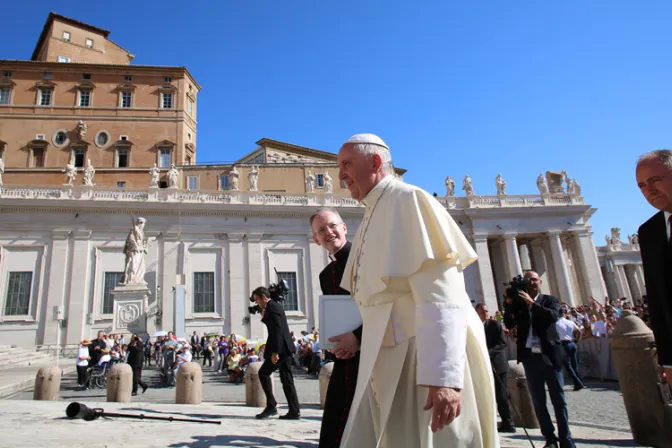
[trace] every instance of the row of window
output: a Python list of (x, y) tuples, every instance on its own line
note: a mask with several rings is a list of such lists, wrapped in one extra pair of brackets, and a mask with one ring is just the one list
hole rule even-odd
[[(85, 38), (85, 40), (84, 44), (86, 48), (93, 49), (94, 47), (94, 40), (90, 38)], [(71, 42), (71, 33), (68, 31), (64, 31), (62, 35), (63, 40), (66, 42)]]
[[(190, 190), (199, 190), (199, 176), (187, 176), (187, 188)], [(222, 190), (226, 190), (230, 189), (230, 183), (228, 175), (220, 175), (219, 180), (219, 188)], [(316, 188), (324, 188), (325, 185), (323, 173), (315, 175), (316, 181)]]
[[(53, 106), (54, 102), (54, 91), (53, 87), (39, 87), (37, 97), (36, 104), (40, 106)], [(84, 88), (79, 88), (76, 94), (76, 100), (75, 105), (79, 107), (93, 107), (93, 93), (92, 89)], [(119, 98), (118, 107), (123, 108), (133, 108), (134, 91), (126, 90), (119, 91)], [(171, 92), (161, 92), (159, 107), (165, 109), (173, 109), (175, 106), (175, 95)], [(11, 104), (11, 98), (12, 88), (0, 88), (0, 105), (7, 105)], [(190, 98), (188, 101), (188, 113), (193, 114), (193, 102)]]

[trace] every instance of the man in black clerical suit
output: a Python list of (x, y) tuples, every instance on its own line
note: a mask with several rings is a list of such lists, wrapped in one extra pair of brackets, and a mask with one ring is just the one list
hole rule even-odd
[(265, 351), (265, 359), (259, 371), (259, 380), (266, 396), (267, 404), (262, 413), (256, 415), (256, 419), (263, 419), (277, 414), (277, 402), (274, 397), (270, 375), (279, 368), (279, 375), (288, 404), (289, 410), (287, 414), (279, 417), (281, 419), (300, 419), (299, 402), (294, 384), (291, 366), (293, 355), (296, 349), (290, 334), (284, 309), (279, 303), (269, 298), (270, 294), (267, 288), (259, 287), (254, 290), (252, 294), (256, 303), (262, 310), (262, 322), (266, 325), (268, 333)]
[(511, 416), (510, 408), (508, 404), (507, 381), (508, 364), (507, 349), (507, 343), (503, 326), (499, 321), (490, 318), (489, 312), (486, 305), (479, 303), (475, 308), (484, 325), (487, 346), (494, 376), (495, 395), (499, 414), (502, 420), (502, 422), (498, 429), (499, 432), (513, 433), (516, 431)]
[[(505, 306), (504, 323), (508, 329), (517, 328), (517, 362), (522, 362), (525, 370), (528, 387), (542, 434), (546, 440), (546, 447), (575, 448), (568, 422), (568, 411), (563, 387), (564, 381), (562, 370), (565, 356), (556, 325), (558, 319), (559, 305), (559, 298), (541, 293), (541, 280), (535, 271), (526, 271), (525, 276), (529, 281), (526, 291), (517, 291), (512, 288), (507, 289)], [(555, 429), (546, 405), (546, 387), (547, 385), (557, 421), (559, 441), (555, 434)]]
[(658, 150), (642, 155), (636, 166), (636, 179), (641, 192), (649, 203), (660, 211), (639, 227), (638, 237), (643, 265), (646, 294), (650, 323), (656, 342), (658, 362), (666, 374), (668, 384), (672, 385), (672, 274), (672, 241), (670, 237), (672, 233), (672, 150)]
[[(362, 330), (361, 326), (352, 332), (330, 340), (339, 343), (334, 352), (334, 364), (327, 392), (320, 435), (319, 448), (335, 448), (339, 447), (354, 395), (359, 366), (359, 348), (361, 340)], [(321, 290), (324, 295), (350, 295), (348, 291), (342, 288), (340, 284), (347, 261), (351, 245), (346, 239), (347, 229), (346, 225), (337, 211), (330, 208), (321, 208), (310, 219), (310, 223), (313, 234), (314, 241), (327, 250), (332, 261), (319, 275)]]

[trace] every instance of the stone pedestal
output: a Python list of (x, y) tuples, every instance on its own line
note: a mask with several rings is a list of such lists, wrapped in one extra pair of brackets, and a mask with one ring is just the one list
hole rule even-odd
[(525, 371), (522, 364), (518, 364), (516, 360), (509, 360), (509, 370), (507, 374), (507, 388), (513, 405), (518, 413), (512, 411), (512, 415), (515, 426), (534, 429), (539, 427), (531, 397), (527, 384)]
[(198, 362), (189, 362), (181, 365), (176, 374), (176, 404), (201, 404), (202, 400), (202, 385), (203, 381), (201, 368)]
[(654, 341), (653, 333), (644, 323), (641, 319), (634, 315), (628, 310), (624, 310), (621, 319), (617, 320), (616, 327), (610, 338), (614, 366), (616, 370), (634, 441), (639, 445), (660, 447), (669, 446), (672, 435), (672, 403), (668, 397), (661, 393), (662, 389), (659, 385), (658, 366), (651, 345)]
[(123, 286), (118, 286), (110, 292), (113, 295), (114, 307), (113, 334), (127, 334), (136, 333), (142, 337), (147, 335), (147, 318), (148, 302), (151, 292), (146, 284), (132, 284)]
[[(263, 364), (263, 362), (256, 362), (248, 365), (245, 375), (245, 398), (246, 406), (257, 407), (266, 407), (267, 401), (259, 379), (259, 375), (258, 374), (259, 370)], [(275, 394), (275, 390), (274, 373), (271, 376), (271, 381), (273, 393)]]
[(323, 410), (325, 406), (327, 393), (330, 380), (333, 371), (334, 365), (333, 361), (325, 364), (320, 370), (319, 375), (320, 406)]
[(33, 400), (44, 400), (51, 401), (58, 400), (59, 396), (61, 380), (61, 369), (56, 366), (41, 367), (36, 375)]

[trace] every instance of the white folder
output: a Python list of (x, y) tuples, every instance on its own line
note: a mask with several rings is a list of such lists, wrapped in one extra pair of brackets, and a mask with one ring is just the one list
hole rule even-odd
[(319, 299), (319, 345), (322, 350), (333, 350), (338, 344), (329, 341), (329, 338), (341, 335), (345, 333), (351, 332), (362, 325), (362, 317), (358, 305), (350, 295), (321, 295)]

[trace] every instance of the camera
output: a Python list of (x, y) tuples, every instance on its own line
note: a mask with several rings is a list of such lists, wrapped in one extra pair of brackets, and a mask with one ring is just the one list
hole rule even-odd
[(509, 283), (504, 284), (508, 286), (505, 292), (506, 298), (510, 298), (512, 306), (520, 305), (526, 303), (519, 297), (519, 291), (528, 292), (528, 287), (531, 283), (530, 279), (526, 278), (521, 275), (518, 275), (512, 279)]
[[(277, 283), (269, 285), (267, 288), (269, 292), (269, 298), (277, 302), (281, 302), (285, 300), (285, 296), (289, 291), (289, 287), (287, 282), (283, 279), (278, 279)], [(261, 308), (257, 304), (248, 307), (249, 314), (254, 314), (261, 313)], [(255, 302), (253, 293), (249, 298), (249, 302)]]

